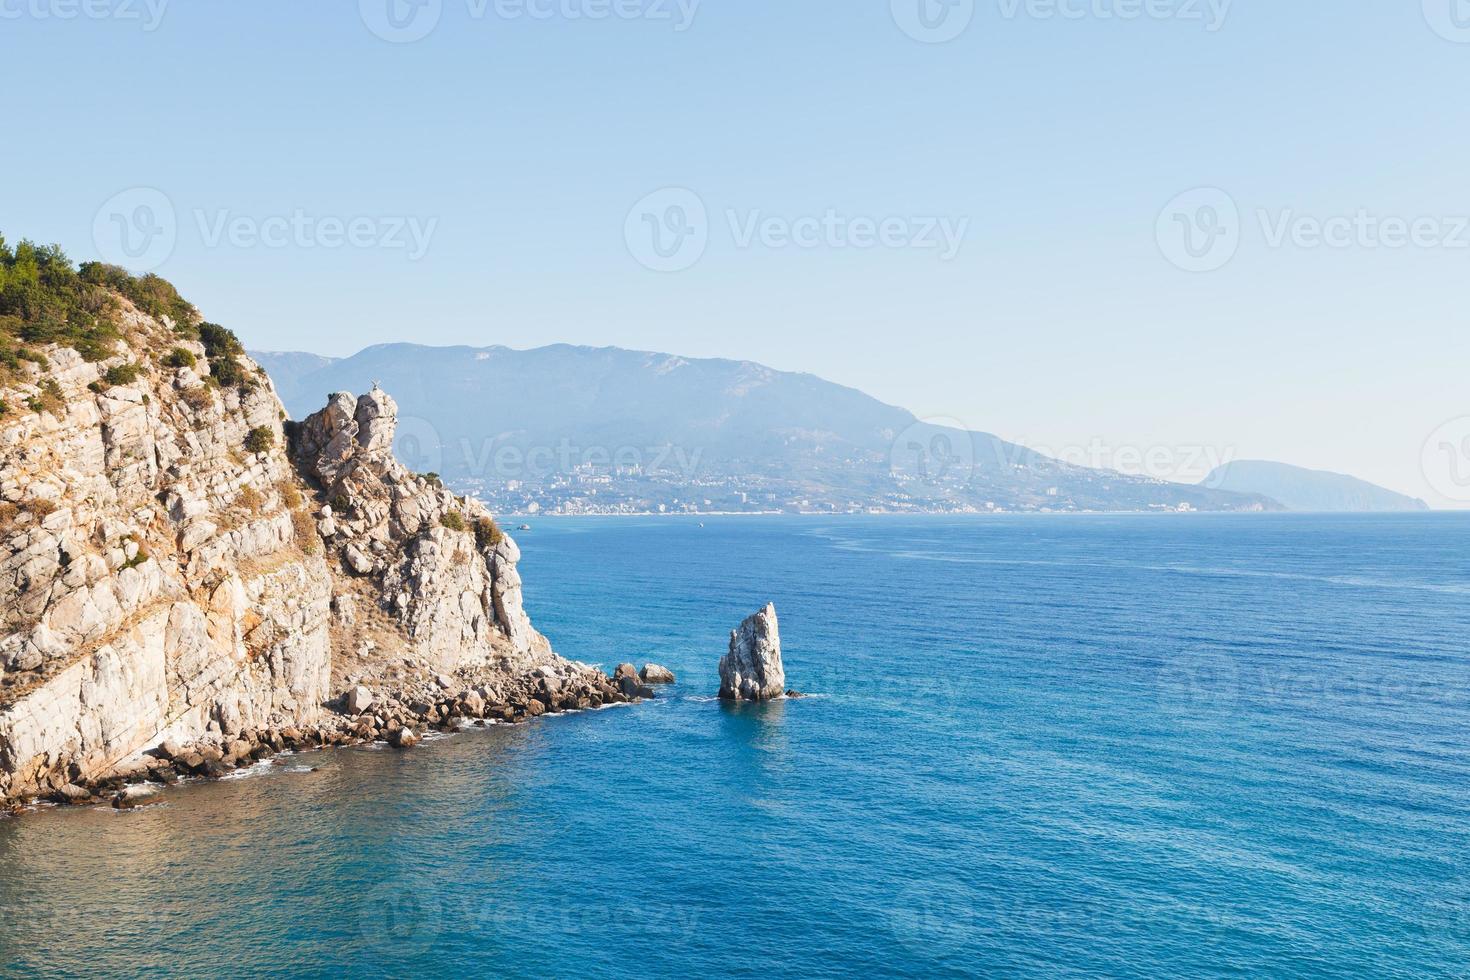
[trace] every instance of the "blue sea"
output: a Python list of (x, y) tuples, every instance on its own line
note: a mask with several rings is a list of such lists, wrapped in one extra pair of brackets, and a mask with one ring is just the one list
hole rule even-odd
[[(941, 518), (542, 519), (520, 537), (530, 613), (564, 655), (602, 665), (655, 660), (680, 676), (655, 702), (443, 737), (409, 753), (367, 748), (294, 756), (241, 778), (171, 790), (164, 805), (137, 811), (51, 810), (0, 822), (0, 967), (11, 975), (736, 977), (885, 975), (1430, 977), (1470, 976), (1470, 520), (1453, 514), (1371, 517), (1194, 515)], [(769, 600), (779, 607), (789, 683), (812, 697), (751, 707), (718, 704), (716, 666), (732, 627)]]

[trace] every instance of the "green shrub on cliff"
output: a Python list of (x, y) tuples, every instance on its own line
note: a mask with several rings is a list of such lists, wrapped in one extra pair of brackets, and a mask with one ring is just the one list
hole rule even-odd
[(222, 387), (236, 387), (244, 390), (254, 387), (256, 382), (237, 358), (245, 353), (243, 346), (234, 333), (216, 323), (202, 322), (197, 326), (199, 338), (205, 348), (213, 379)]
[(191, 351), (182, 347), (174, 347), (170, 353), (166, 356), (163, 362), (165, 366), (173, 368), (193, 368), (197, 363), (197, 356)]
[(453, 531), (460, 532), (467, 530), (466, 524), (462, 515), (456, 511), (450, 511), (443, 515), (441, 522), (443, 526)]
[(493, 518), (481, 518), (476, 524), (475, 531), (477, 543), (480, 549), (497, 547), (505, 536)]
[(110, 368), (103, 374), (103, 380), (109, 387), (131, 384), (139, 378), (141, 372), (138, 363), (128, 363)]
[[(171, 319), (178, 330), (192, 331), (199, 314), (167, 281), (153, 274), (136, 277), (119, 267), (94, 262), (75, 267), (59, 246), (22, 241), (13, 247), (0, 235), (0, 349), (9, 349), (13, 343), (69, 345), (92, 363), (114, 355), (122, 334), (118, 324), (119, 294), (153, 317)], [(6, 373), (1, 363), (0, 374)]]
[(267, 452), (275, 445), (275, 436), (273, 431), (263, 426), (252, 429), (247, 436), (245, 442), (245, 447), (248, 452), (255, 454)]
[(39, 394), (29, 399), (28, 405), (36, 413), (49, 413), (58, 418), (62, 417), (65, 411), (65, 399), (58, 383), (54, 379), (48, 378), (42, 381)]

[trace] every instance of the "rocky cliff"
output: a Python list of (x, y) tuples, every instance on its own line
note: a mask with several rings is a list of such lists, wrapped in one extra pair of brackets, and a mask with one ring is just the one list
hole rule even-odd
[(326, 407), (299, 424), (288, 424), (291, 453), (317, 499), (326, 501), (317, 514), (316, 530), (326, 544), (335, 576), (336, 665), (343, 680), (373, 674), (383, 667), (382, 647), (392, 645), (398, 657), (427, 672), (498, 670), (512, 675), (559, 662), (544, 638), (534, 630), (523, 608), (518, 549), (479, 501), (450, 493), (435, 476), (410, 473), (392, 454), (398, 409), (388, 394), (376, 389), (356, 399), (346, 391), (332, 395)]
[[(305, 504), (281, 437), (281, 408), (268, 382), (252, 372), (249, 385), (228, 387), (208, 382), (207, 359), (200, 341), (171, 336), (173, 329), (128, 306), (121, 313), (124, 334), (101, 360), (89, 362), (73, 349), (52, 345), (40, 349), (45, 359), (10, 384), (0, 425), (0, 579), (4, 637), (0, 641), (0, 797), (38, 793), (107, 771), (163, 738), (233, 737), (248, 728), (313, 723), (330, 695), (329, 609), (333, 586), (321, 550), (292, 518)], [(174, 368), (158, 362), (149, 348), (163, 344), (188, 352)]]
[[(524, 718), (546, 710), (623, 699), (598, 671), (557, 658), (523, 612), (515, 544), (480, 506), (402, 468), (391, 455), (396, 409), (385, 393), (333, 396), (326, 408), (290, 429), (271, 383), (226, 330), (203, 322), (176, 296), (162, 308), (122, 270), (83, 266), (73, 307), (58, 318), (44, 263), (32, 292), (15, 292), (13, 269), (0, 263), (0, 799), (76, 796), (110, 776), (212, 772), (295, 742), (329, 744), (355, 737), (412, 741), (412, 725), (450, 722), (458, 716)], [(352, 685), (368, 690), (374, 713), (351, 712), (338, 695)]]

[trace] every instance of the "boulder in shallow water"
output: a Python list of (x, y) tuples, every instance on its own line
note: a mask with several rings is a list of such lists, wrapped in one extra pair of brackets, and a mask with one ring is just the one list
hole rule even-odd
[(650, 687), (640, 682), (636, 676), (621, 675), (618, 679), (618, 685), (621, 692), (627, 697), (633, 699), (651, 699), (655, 697), (655, 691)]
[(777, 616), (774, 604), (768, 604), (764, 609), (748, 618), (731, 633), (728, 652), (719, 662), (721, 685), (719, 695), (721, 699), (758, 701), (774, 699), (784, 695), (785, 681)]
[(89, 803), (93, 801), (92, 793), (85, 788), (72, 783), (67, 783), (59, 788), (56, 792), (57, 801), (77, 805)]
[(673, 684), (676, 680), (674, 673), (667, 668), (653, 663), (647, 663), (641, 671), (641, 678), (645, 684)]

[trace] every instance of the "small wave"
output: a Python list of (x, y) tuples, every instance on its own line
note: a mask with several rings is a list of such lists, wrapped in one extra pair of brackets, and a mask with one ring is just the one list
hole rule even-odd
[(220, 781), (230, 781), (243, 779), (266, 774), (276, 768), (273, 759), (264, 759), (247, 767), (241, 768), (220, 777)]

